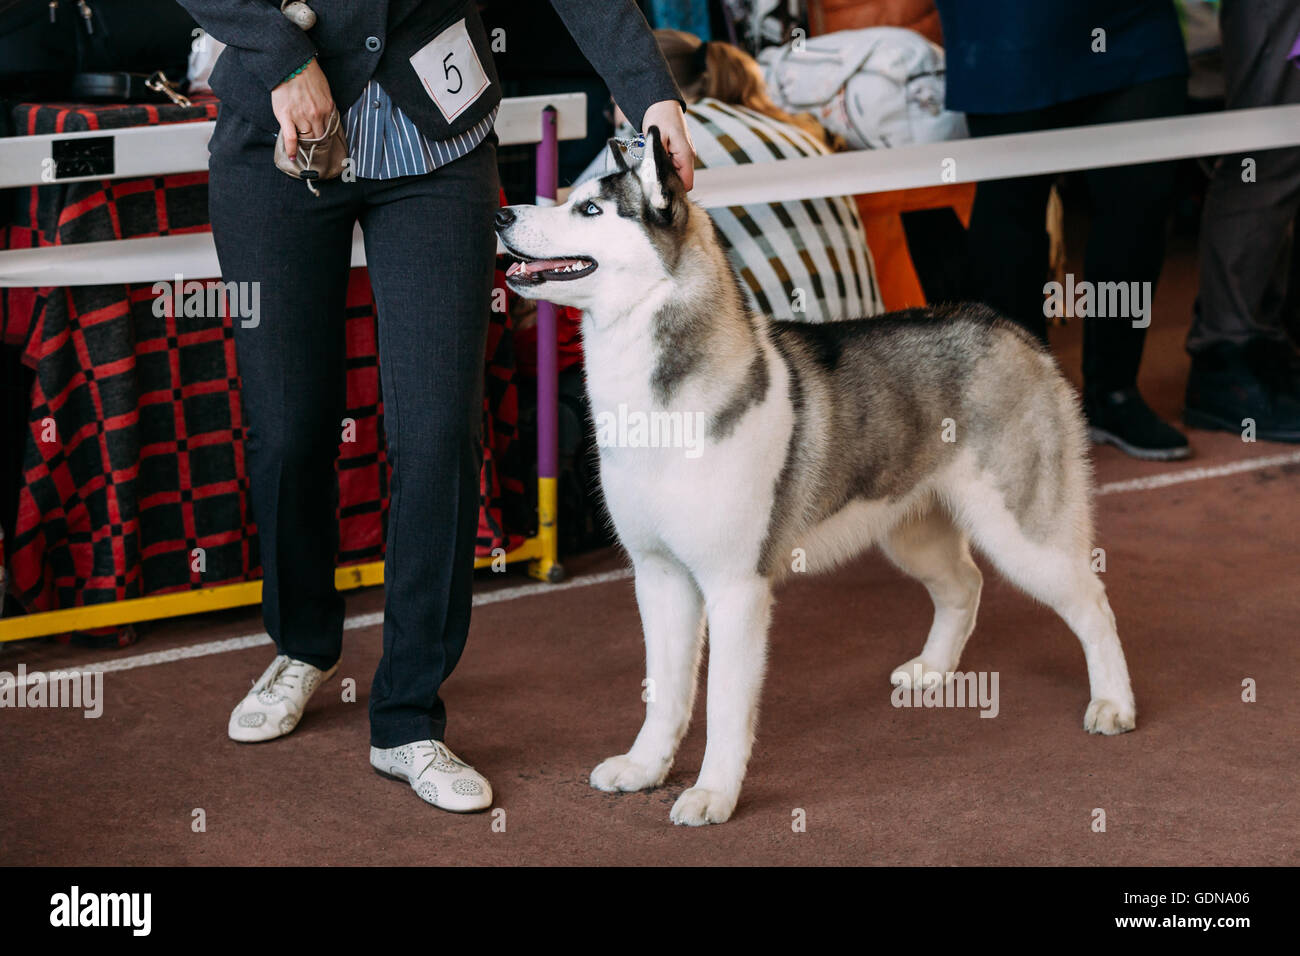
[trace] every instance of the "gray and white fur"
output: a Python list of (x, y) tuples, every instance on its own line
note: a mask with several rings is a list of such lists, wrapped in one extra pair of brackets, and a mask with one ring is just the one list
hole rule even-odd
[(1008, 579), (1061, 615), (1083, 644), (1091, 689), (1083, 727), (1092, 733), (1119, 734), (1135, 727), (1135, 704), (1113, 613), (1092, 562), (1091, 481), (1084, 424), (1075, 394), (1048, 353), (1028, 334), (980, 305), (914, 309), (878, 318), (827, 324), (774, 322), (751, 312), (707, 213), (689, 200), (653, 128), (642, 161), (632, 164), (612, 142), (619, 170), (576, 188), (561, 207), (510, 206), (497, 215), (500, 244), (517, 259), (506, 280), (520, 294), (582, 309), (587, 386), (593, 413), (692, 414), (705, 423), (702, 454), (684, 455), (681, 448), (607, 443), (600, 448), (601, 486), (619, 538), (631, 557), (646, 646), (646, 719), (631, 749), (596, 766), (590, 784), (605, 791), (655, 788), (665, 780), (692, 714), (703, 641), (709, 640), (706, 749), (698, 779), (670, 810), (673, 822), (694, 825), (727, 821), (736, 806), (754, 738), (775, 584), (791, 572), (831, 567), (878, 543), (895, 565), (927, 586), (935, 615), (921, 653), (890, 673), (895, 686), (931, 685), (949, 679), (974, 626), (983, 581), (968, 547), (973, 542)]

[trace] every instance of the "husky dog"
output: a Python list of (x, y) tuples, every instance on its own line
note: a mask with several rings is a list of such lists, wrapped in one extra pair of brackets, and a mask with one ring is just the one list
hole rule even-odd
[(593, 413), (698, 416), (706, 424), (699, 454), (631, 441), (600, 447), (601, 486), (619, 539), (631, 557), (646, 646), (646, 717), (632, 748), (597, 765), (589, 782), (602, 791), (636, 791), (664, 782), (692, 714), (702, 642), (709, 640), (706, 748), (699, 777), (670, 810), (673, 823), (695, 825), (725, 822), (736, 806), (754, 737), (775, 583), (793, 570), (832, 567), (877, 542), (894, 564), (926, 585), (936, 610), (922, 653), (891, 672), (894, 686), (936, 685), (949, 678), (974, 627), (983, 579), (968, 550), (971, 540), (1009, 580), (1059, 613), (1083, 644), (1092, 695), (1082, 722), (1089, 733), (1119, 734), (1135, 727), (1135, 705), (1125, 660), (1103, 584), (1091, 569), (1091, 484), (1085, 429), (1074, 391), (1045, 350), (1022, 329), (977, 305), (910, 310), (879, 318), (816, 325), (774, 321), (752, 314), (707, 212), (690, 201), (653, 127), (641, 162), (630, 161), (612, 140), (617, 171), (577, 187), (562, 207), (510, 206), (497, 212), (497, 233), (513, 262), (506, 282), (521, 295), (582, 308), (586, 382)]

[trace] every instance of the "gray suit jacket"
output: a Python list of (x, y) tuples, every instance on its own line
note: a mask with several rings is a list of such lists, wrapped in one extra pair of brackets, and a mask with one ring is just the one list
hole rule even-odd
[[(315, 54), (326, 76), (337, 106), (344, 112), (358, 97), (372, 76), (427, 137), (441, 140), (468, 130), (486, 116), (502, 99), (487, 35), (473, 0), (306, 0), (318, 16), (316, 25), (305, 33), (281, 14), (277, 0), (178, 0), (210, 35), (227, 44), (209, 80), (223, 104), (269, 132), (279, 130), (270, 103), (269, 91)], [(632, 0), (550, 0), (581, 49), (602, 76), (622, 110), (639, 129), (647, 106), (665, 99), (683, 100), (640, 10)], [(480, 98), (448, 122), (424, 89), (408, 58), (462, 17), (490, 84)], [(527, 42), (527, 37), (507, 37), (509, 43)]]

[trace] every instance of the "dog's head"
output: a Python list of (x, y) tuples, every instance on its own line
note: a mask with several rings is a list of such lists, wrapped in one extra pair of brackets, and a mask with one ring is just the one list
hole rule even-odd
[(648, 129), (643, 159), (632, 165), (618, 142), (611, 139), (609, 146), (618, 168), (610, 174), (575, 187), (564, 205), (547, 207), (524, 205), (504, 207), (496, 213), (496, 231), (507, 254), (514, 259), (506, 274), (507, 285), (522, 296), (587, 309), (594, 305), (633, 297), (657, 280), (671, 276), (692, 210), (684, 186), (661, 142), (657, 126)]

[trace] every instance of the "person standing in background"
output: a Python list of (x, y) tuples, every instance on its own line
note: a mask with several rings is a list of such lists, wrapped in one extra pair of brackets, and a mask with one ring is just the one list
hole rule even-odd
[[(457, 812), (484, 810), (493, 803), (489, 781), (446, 747), (446, 709), (438, 692), (464, 650), (470, 621), (473, 550), (478, 509), (483, 360), (495, 261), (499, 185), (493, 125), (501, 95), (488, 37), (473, 0), (310, 0), (310, 16), (294, 3), (303, 26), (290, 22), (275, 0), (179, 0), (205, 31), (227, 44), (209, 79), (222, 104), (210, 145), (209, 211), (224, 281), (259, 285), (261, 314), (255, 323), (234, 322), (254, 510), (261, 546), (264, 622), (278, 655), (230, 715), (228, 736), (243, 743), (273, 740), (296, 729), (310, 695), (338, 669), (345, 604), (334, 584), (338, 539), (335, 466), (345, 405), (344, 309), (354, 224), (361, 223), (376, 306), (386, 441), (393, 474), (385, 560), (384, 650), (370, 692), (370, 762), (377, 772), (406, 781), (426, 803)], [(630, 118), (644, 129), (656, 125), (687, 187), (693, 182), (693, 153), (683, 121), (683, 103), (644, 18), (632, 0), (553, 0), (553, 5)], [(289, 157), (336, 123), (343, 124), (354, 175), (306, 184), (282, 172), (272, 160), (279, 131)]]
[[(1184, 421), (1188, 426), (1241, 432), (1247, 419), (1255, 423), (1257, 439), (1300, 443), (1300, 361), (1283, 325), (1283, 309), (1297, 277), (1290, 274), (1294, 224), (1300, 208), (1300, 146), (1248, 154), (1226, 155), (1217, 162), (1205, 200), (1200, 235), (1200, 290), (1186, 347), (1193, 360), (1187, 385)], [(1226, 108), (1234, 109), (1300, 103), (1300, 4), (1293, 0), (1224, 0), (1220, 9)]]
[[(1184, 45), (1172, 0), (1074, 0), (1046, 3), (1037, 0), (937, 0), (946, 52), (947, 109), (966, 112), (971, 136), (989, 136), (1171, 116), (1185, 110), (1187, 65)], [(1047, 342), (1044, 300), (1049, 247), (1044, 217), (1053, 177), (1037, 176), (980, 182), (968, 230), (972, 296), (987, 302)], [(1166, 229), (1175, 183), (1175, 169), (1169, 162), (1094, 169), (1083, 173), (1088, 193), (1090, 229), (1085, 258), (1085, 282), (1156, 283), (1163, 263)], [(1125, 316), (1084, 318), (1084, 406), (1093, 440), (1113, 444), (1134, 457), (1156, 460), (1180, 459), (1191, 454), (1186, 438), (1154, 413), (1138, 392), (1137, 378), (1146, 332)]]

